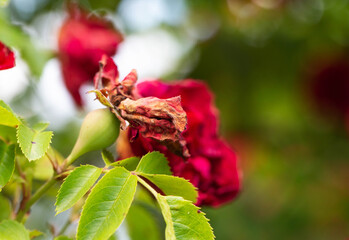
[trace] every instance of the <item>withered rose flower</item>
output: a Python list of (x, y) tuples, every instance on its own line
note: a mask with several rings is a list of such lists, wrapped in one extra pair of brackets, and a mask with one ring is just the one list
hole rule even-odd
[(58, 42), (59, 54), (64, 80), (67, 88), (73, 97), (77, 105), (81, 106), (82, 104), (81, 98), (79, 92), (81, 85), (89, 81), (92, 81), (95, 74), (99, 69), (99, 62), (104, 54), (111, 56), (115, 54), (118, 46), (122, 39), (121, 34), (114, 28), (113, 24), (105, 19), (96, 16), (91, 13), (87, 13), (74, 6), (70, 8), (69, 15), (60, 29)]
[(104, 105), (110, 108), (120, 120), (122, 129), (126, 129), (126, 120), (132, 128), (133, 137), (136, 138), (139, 134), (146, 138), (150, 138), (155, 139), (173, 149), (184, 156), (188, 155), (184, 140), (181, 134), (185, 129), (187, 124), (187, 117), (181, 105), (181, 97), (177, 96), (165, 99), (161, 99), (154, 97), (141, 97), (133, 91), (138, 78), (136, 70), (134, 68), (120, 83), (118, 79), (119, 75), (118, 69), (113, 60), (104, 54), (100, 62), (100, 71), (95, 75), (94, 80), (95, 90), (90, 91), (96, 93), (96, 98)]
[(11, 68), (15, 66), (15, 60), (14, 53), (5, 45), (1, 42), (0, 43), (0, 70), (3, 70)]
[[(131, 148), (132, 154), (139, 156), (143, 155), (150, 151), (159, 151), (165, 154), (168, 160), (174, 175), (186, 178), (192, 182), (199, 190), (199, 197), (197, 205), (203, 205), (218, 206), (231, 200), (237, 195), (240, 189), (240, 174), (237, 164), (237, 159), (236, 155), (226, 142), (219, 137), (218, 132), (218, 121), (217, 110), (213, 104), (213, 99), (212, 95), (204, 83), (193, 80), (185, 80), (170, 84), (157, 81), (148, 81), (138, 84), (136, 90), (139, 96), (144, 98), (151, 97), (155, 97), (161, 99), (166, 99), (180, 96), (182, 106), (187, 116), (188, 123), (186, 129), (182, 134), (190, 155), (186, 157), (175, 154), (173, 150), (167, 146), (159, 143), (157, 140), (140, 135), (135, 137), (131, 127), (128, 131), (128, 137), (131, 141)], [(122, 149), (128, 149), (124, 145)]]

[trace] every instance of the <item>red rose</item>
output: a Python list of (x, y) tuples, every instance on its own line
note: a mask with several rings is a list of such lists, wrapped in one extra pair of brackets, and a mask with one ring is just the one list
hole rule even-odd
[(120, 34), (114, 27), (111, 22), (91, 14), (80, 11), (76, 8), (72, 8), (68, 17), (63, 24), (60, 30), (58, 43), (63, 75), (66, 86), (76, 102), (80, 107), (82, 104), (79, 89), (81, 85), (89, 81), (92, 81), (95, 74), (99, 69), (99, 62), (103, 55), (104, 54), (111, 56), (115, 54), (118, 46), (122, 40), (122, 36)]
[[(190, 157), (185, 159), (171, 152), (166, 146), (162, 145), (156, 140), (139, 136), (131, 142), (131, 146), (132, 152), (136, 155), (143, 155), (148, 152), (157, 150), (165, 154), (168, 159), (174, 175), (186, 178), (192, 182), (199, 190), (199, 197), (197, 205), (205, 205), (218, 206), (231, 200), (236, 196), (240, 189), (240, 181), (236, 155), (228, 145), (218, 135), (218, 123), (217, 110), (213, 104), (213, 99), (212, 95), (204, 83), (193, 80), (184, 80), (172, 84), (168, 84), (157, 81), (149, 81), (143, 82), (137, 85), (138, 94), (142, 97), (156, 97), (161, 99), (181, 96), (181, 103), (183, 108), (187, 115), (188, 122), (187, 129), (182, 133), (189, 149)], [(129, 138), (132, 138), (132, 128), (129, 132)]]
[(0, 43), (0, 70), (3, 70), (11, 68), (15, 66), (15, 62), (14, 53), (5, 45), (1, 42)]

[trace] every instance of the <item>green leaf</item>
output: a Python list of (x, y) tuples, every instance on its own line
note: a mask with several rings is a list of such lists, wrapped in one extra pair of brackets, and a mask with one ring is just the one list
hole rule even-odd
[(6, 198), (0, 195), (0, 221), (2, 221), (2, 220), (10, 218), (11, 214), (11, 204), (9, 200), (9, 199)]
[(15, 160), (15, 145), (7, 145), (2, 141), (0, 139), (0, 191), (4, 186), (10, 179), (12, 175), (14, 170)]
[(114, 158), (113, 154), (109, 151), (105, 149), (103, 149), (101, 155), (102, 153), (102, 158), (106, 165), (108, 166), (113, 163), (115, 158)]
[(156, 240), (160, 240), (162, 239), (160, 234), (161, 232), (157, 223), (156, 220), (152, 214), (143, 207), (137, 204), (133, 204), (135, 205), (132, 205), (126, 218), (127, 225), (128, 227), (128, 231), (132, 240), (142, 240), (147, 239)]
[(18, 223), (17, 221), (11, 220), (5, 220), (0, 223), (0, 239), (3, 240), (30, 240), (29, 233), (22, 224)]
[(75, 168), (64, 181), (59, 190), (57, 197), (56, 206), (56, 210), (57, 214), (58, 214), (70, 208), (82, 197), (83, 197), (99, 177), (102, 171), (102, 169), (89, 165), (86, 165)]
[(168, 162), (166, 158), (162, 153), (154, 151), (143, 156), (136, 170), (136, 171), (140, 173), (153, 174), (161, 174), (172, 175), (172, 173), (168, 164)]
[(101, 240), (108, 239), (116, 230), (126, 216), (132, 202), (136, 190), (137, 182), (137, 177), (121, 167), (118, 167), (111, 170), (95, 185), (87, 199), (82, 211), (77, 232), (77, 240)]
[(29, 161), (35, 160), (41, 158), (45, 153), (48, 149), (53, 133), (50, 131), (43, 132), (32, 129), (22, 124), (20, 124), (17, 129), (17, 139), (22, 151)]
[(130, 171), (131, 171), (135, 170), (140, 160), (140, 158), (136, 157), (131, 157), (126, 159), (120, 160), (111, 164), (110, 166), (121, 167), (123, 167)]
[(15, 143), (17, 142), (16, 135), (16, 130), (15, 128), (3, 125), (0, 125), (0, 134), (1, 138), (7, 142)]
[(33, 129), (40, 132), (45, 130), (49, 125), (49, 123), (45, 122), (38, 122), (40, 123), (36, 123), (33, 127)]
[(0, 117), (1, 115), (0, 121), (0, 125), (10, 126), (11, 127), (16, 127), (19, 123), (20, 125), (20, 120), (12, 110), (4, 101), (0, 100)]
[(198, 193), (195, 187), (187, 180), (183, 178), (168, 175), (156, 174), (142, 174), (144, 173), (140, 174), (140, 175), (146, 178), (160, 188), (164, 194), (169, 195), (180, 196), (187, 200), (194, 202), (196, 202), (197, 201)]
[(163, 214), (166, 224), (166, 240), (196, 239), (205, 240), (214, 240), (214, 235), (212, 229), (208, 221), (203, 212), (200, 211), (199, 208), (194, 205), (189, 201), (186, 200), (181, 197), (173, 196), (163, 196), (158, 193), (157, 199)]

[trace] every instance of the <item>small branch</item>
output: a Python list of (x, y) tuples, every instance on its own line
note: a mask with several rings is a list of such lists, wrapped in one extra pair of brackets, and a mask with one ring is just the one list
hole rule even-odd
[(22, 170), (19, 163), (18, 164), (18, 160), (16, 157), (15, 164), (19, 174), (23, 181), (21, 184), (22, 192), (22, 199), (20, 202), (19, 206), (19, 210), (25, 208), (25, 205), (30, 198), (31, 194), (30, 188), (27, 182), (27, 178), (23, 171)]
[(72, 222), (70, 218), (69, 218), (64, 225), (60, 230), (58, 234), (56, 235), (58, 236), (63, 235), (71, 224)]
[(29, 210), (34, 203), (43, 196), (46, 191), (55, 184), (57, 178), (53, 177), (49, 180), (37, 190), (33, 196), (27, 201), (24, 207), (25, 208), (19, 209), (19, 210), (17, 214), (16, 220), (20, 222), (22, 222), (23, 218), (25, 215)]

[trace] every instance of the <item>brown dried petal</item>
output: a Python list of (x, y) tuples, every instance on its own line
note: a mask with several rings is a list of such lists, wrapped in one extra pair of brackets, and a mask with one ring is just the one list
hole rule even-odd
[(138, 76), (137, 71), (134, 69), (132, 69), (132, 70), (124, 79), (121, 83), (122, 87), (123, 85), (123, 90), (125, 95), (131, 95), (131, 93), (134, 87), (136, 82), (137, 82)]
[(142, 98), (137, 100), (126, 99), (120, 103), (119, 108), (122, 117), (129, 122), (132, 127), (137, 128), (144, 137), (150, 137), (162, 141), (169, 140), (177, 142), (181, 139), (181, 133), (185, 130), (187, 122), (186, 114), (181, 105), (181, 98), (179, 96), (167, 99), (161, 99), (153, 97)]

